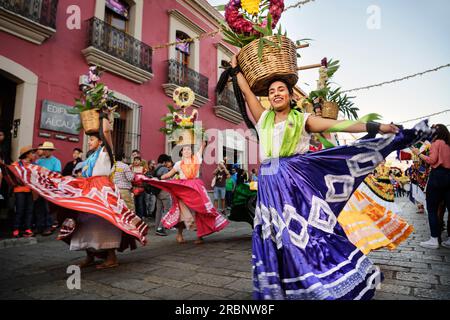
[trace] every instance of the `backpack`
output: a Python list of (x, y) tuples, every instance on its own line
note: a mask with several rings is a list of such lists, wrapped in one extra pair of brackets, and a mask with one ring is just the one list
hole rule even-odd
[[(160, 193), (161, 189), (158, 188), (148, 184), (146, 184), (145, 187), (145, 192), (149, 194), (152, 194), (156, 196)], [(162, 174), (158, 173), (162, 170), (159, 170), (164, 167), (163, 165), (159, 165), (155, 170), (153, 175), (149, 172), (146, 173), (146, 176), (150, 178), (154, 177), (158, 179), (160, 179), (162, 175)]]

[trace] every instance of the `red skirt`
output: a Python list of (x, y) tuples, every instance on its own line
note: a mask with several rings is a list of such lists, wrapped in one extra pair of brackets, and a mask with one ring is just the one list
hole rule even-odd
[(172, 207), (162, 220), (163, 227), (170, 229), (176, 226), (180, 221), (180, 201), (183, 201), (188, 208), (195, 212), (194, 218), (197, 229), (197, 236), (202, 237), (224, 229), (230, 222), (217, 212), (210, 200), (203, 182), (199, 179), (192, 179), (170, 180), (163, 181), (150, 179), (140, 174), (136, 179), (147, 183), (170, 193), (172, 200)]
[[(36, 165), (29, 165), (22, 167), (15, 167), (9, 166), (8, 168), (21, 183), (28, 186), (35, 192), (58, 207), (58, 220), (62, 220), (67, 217), (76, 217), (76, 212), (81, 212), (95, 215), (104, 219), (123, 231), (122, 242), (120, 250), (123, 250), (129, 247), (132, 249), (137, 248), (133, 240), (138, 240), (143, 245), (147, 244), (146, 236), (148, 229), (148, 225), (144, 222), (132, 211), (128, 209), (118, 190), (108, 177), (104, 176), (98, 176), (87, 178), (75, 178), (61, 175)], [(62, 233), (67, 235), (62, 240), (69, 242), (71, 232), (66, 231)]]

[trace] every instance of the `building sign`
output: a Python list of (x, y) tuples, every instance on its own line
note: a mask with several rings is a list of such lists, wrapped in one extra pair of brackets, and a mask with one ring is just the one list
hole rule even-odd
[(41, 116), (40, 129), (48, 130), (65, 133), (69, 134), (78, 135), (80, 131), (81, 123), (79, 114), (69, 114), (68, 110), (73, 107), (64, 105), (50, 101), (44, 99), (42, 106), (41, 112)]

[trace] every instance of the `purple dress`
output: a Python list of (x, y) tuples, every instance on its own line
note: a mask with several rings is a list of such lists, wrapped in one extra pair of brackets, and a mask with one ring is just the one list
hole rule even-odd
[(325, 299), (329, 300), (342, 299), (372, 299), (376, 285), (383, 280), (379, 269), (356, 247), (349, 241), (344, 231), (337, 222), (337, 217), (355, 190), (378, 164), (393, 151), (405, 148), (430, 135), (431, 131), (426, 122), (422, 122), (413, 129), (402, 130), (396, 135), (386, 135), (379, 139), (360, 140), (350, 146), (337, 147), (309, 154), (297, 154), (290, 157), (265, 160), (261, 166), (258, 184), (258, 197), (255, 215), (252, 254), (254, 293), (254, 299)]

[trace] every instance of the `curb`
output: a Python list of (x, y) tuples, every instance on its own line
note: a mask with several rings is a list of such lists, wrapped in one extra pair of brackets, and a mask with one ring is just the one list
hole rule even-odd
[(14, 247), (19, 247), (29, 245), (37, 244), (38, 242), (36, 238), (35, 237), (32, 237), (28, 238), (17, 238), (0, 240), (0, 249), (4, 249)]

